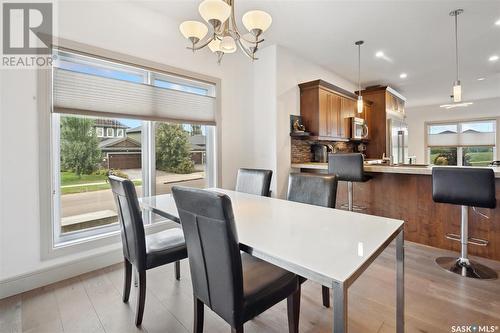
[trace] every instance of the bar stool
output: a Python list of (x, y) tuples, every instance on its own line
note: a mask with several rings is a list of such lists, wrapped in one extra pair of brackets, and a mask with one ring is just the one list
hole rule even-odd
[(337, 153), (335, 154), (329, 154), (328, 159), (328, 172), (331, 174), (336, 174), (339, 181), (347, 181), (348, 191), (348, 205), (342, 204), (340, 208), (346, 208), (350, 211), (354, 210), (359, 211), (366, 209), (365, 207), (353, 205), (353, 182), (365, 182), (371, 179), (371, 177), (364, 174), (364, 159), (362, 153)]
[[(460, 258), (444, 257), (440, 257), (436, 259), (436, 263), (445, 269), (457, 274), (467, 277), (481, 279), (493, 279), (497, 278), (496, 272), (484, 265), (469, 260), (468, 255), (468, 244), (487, 245), (488, 241), (469, 238), (468, 233), (468, 213), (469, 207), (473, 207), (474, 212), (476, 207), (489, 208), (496, 208), (495, 185), (495, 179), (493, 170), (482, 168), (433, 167), (432, 172), (432, 193), (434, 202), (461, 205), (461, 234), (460, 236), (461, 248)], [(458, 236), (447, 235), (447, 238), (457, 240)]]

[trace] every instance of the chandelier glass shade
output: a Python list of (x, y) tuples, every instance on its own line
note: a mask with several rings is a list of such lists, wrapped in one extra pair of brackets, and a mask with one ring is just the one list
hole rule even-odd
[(204, 0), (198, 7), (199, 13), (208, 25), (198, 21), (185, 21), (181, 23), (179, 27), (181, 34), (191, 42), (191, 46), (188, 48), (194, 51), (207, 47), (218, 56), (219, 64), (224, 53), (235, 53), (238, 47), (252, 60), (258, 60), (255, 56), (260, 44), (264, 41), (260, 36), (272, 25), (272, 17), (267, 13), (261, 10), (251, 10), (244, 14), (242, 18), (242, 23), (248, 32), (243, 33), (238, 29), (234, 12), (234, 0)]

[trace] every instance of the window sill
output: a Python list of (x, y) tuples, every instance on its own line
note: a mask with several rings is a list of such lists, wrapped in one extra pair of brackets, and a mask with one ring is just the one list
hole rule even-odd
[[(46, 250), (42, 252), (41, 259), (44, 260), (48, 260), (61, 257), (99, 249), (108, 246), (121, 244), (120, 230), (116, 230), (110, 232), (78, 239), (60, 242), (56, 244), (52, 243)], [(158, 232), (176, 227), (177, 223), (167, 220), (144, 226), (146, 234), (149, 234)]]

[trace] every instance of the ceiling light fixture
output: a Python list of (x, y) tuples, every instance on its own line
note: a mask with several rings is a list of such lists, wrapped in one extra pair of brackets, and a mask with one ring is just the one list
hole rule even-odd
[(405, 73), (401, 73), (400, 76), (401, 79), (406, 79), (407, 78), (407, 74)]
[(489, 61), (491, 62), (495, 62), (495, 61), (499, 60), (499, 56), (497, 55), (493, 55), (489, 57)]
[(473, 104), (473, 102), (462, 102), (464, 103), (460, 103), (446, 104), (440, 105), (440, 108), (450, 109), (458, 107), (466, 107)]
[(454, 17), (455, 35), (455, 49), (456, 71), (456, 81), (454, 82), (453, 89), (453, 100), (456, 104), (457, 103), (461, 102), (462, 98), (462, 89), (461, 84), (459, 78), (459, 66), (458, 43), (458, 15), (462, 14), (465, 11), (462, 9), (457, 9), (453, 11), (448, 14), (453, 17)]
[(385, 56), (384, 52), (380, 51), (379, 51), (375, 53), (375, 56), (378, 58), (383, 58)]
[(500, 26), (500, 19), (498, 19), (495, 23), (495, 25)]
[(363, 99), (361, 93), (361, 87), (360, 83), (361, 73), (361, 47), (364, 43), (364, 41), (356, 41), (355, 44), (358, 48), (358, 92), (357, 109), (357, 113), (359, 114), (363, 112)]
[(199, 13), (211, 28), (209, 33), (209, 29), (204, 23), (196, 21), (186, 21), (180, 24), (179, 28), (183, 36), (191, 41), (192, 46), (188, 48), (194, 51), (207, 47), (218, 56), (218, 63), (220, 63), (225, 53), (234, 53), (238, 47), (252, 60), (258, 60), (255, 56), (260, 44), (265, 40), (260, 37), (270, 26), (272, 22), (272, 17), (266, 12), (259, 10), (251, 10), (244, 14), (242, 18), (242, 23), (249, 32), (249, 34), (243, 35), (239, 30), (236, 23), (234, 4), (234, 0), (204, 0), (198, 7)]
[(477, 78), (477, 81), (483, 81), (487, 78), (483, 77), (479, 77), (481, 78)]

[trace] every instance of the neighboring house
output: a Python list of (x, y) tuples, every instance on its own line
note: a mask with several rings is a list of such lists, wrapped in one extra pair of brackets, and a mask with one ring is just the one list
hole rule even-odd
[(136, 127), (127, 129), (126, 132), (126, 136), (135, 140), (138, 142), (142, 142), (142, 125)]
[(104, 155), (103, 167), (110, 169), (139, 169), (142, 167), (141, 150), (141, 143), (129, 137), (123, 137), (121, 138), (113, 138), (104, 140), (99, 143), (99, 147)]
[[(200, 134), (189, 136), (190, 149), (192, 161), (196, 164), (205, 164), (206, 144), (205, 136)], [(142, 126), (136, 126), (138, 127), (131, 128), (126, 130), (126, 136), (136, 141), (137, 142), (141, 143), (142, 130)]]
[(191, 157), (192, 161), (196, 164), (205, 164), (206, 144), (206, 137), (203, 135), (194, 135), (189, 137)]
[(100, 140), (104, 140), (110, 138), (124, 138), (126, 135), (127, 126), (116, 120), (110, 119), (96, 118), (94, 128), (97, 136)]

